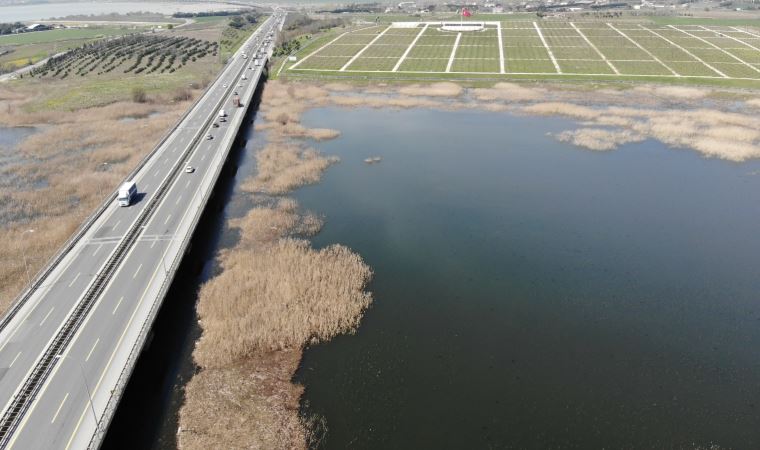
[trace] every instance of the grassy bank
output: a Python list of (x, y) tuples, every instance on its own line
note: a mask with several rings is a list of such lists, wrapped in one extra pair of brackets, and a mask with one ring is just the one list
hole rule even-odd
[[(32, 276), (36, 273), (83, 221), (154, 146), (216, 75), (222, 64), (203, 60), (191, 61), (171, 73), (114, 74), (99, 75), (95, 72), (65, 79), (28, 77), (0, 85), (0, 126), (13, 127), (20, 126), (33, 127), (35, 132), (10, 148), (0, 149), (0, 258), (0, 312), (4, 311), (26, 283), (26, 263)], [(183, 31), (184, 36), (199, 38), (194, 33), (221, 34), (227, 23), (221, 23), (204, 29)]]

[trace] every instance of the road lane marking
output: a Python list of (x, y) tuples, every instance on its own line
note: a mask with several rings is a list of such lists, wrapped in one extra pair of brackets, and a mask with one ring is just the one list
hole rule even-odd
[(40, 323), (39, 326), (41, 327), (53, 311), (54, 309), (54, 307), (53, 306), (49, 312), (48, 312)]
[(85, 359), (85, 361), (88, 361), (94, 350), (99, 342), (99, 338), (97, 338), (91, 349), (87, 355)]
[[(155, 269), (153, 274), (147, 283), (145, 288), (134, 310), (115, 347), (117, 349), (119, 348), (133, 321), (140, 307), (144, 300), (150, 285), (159, 271), (160, 266)], [(66, 450), (70, 449), (74, 442), (75, 438), (87, 412), (89, 406), (85, 406), (80, 413), (79, 418), (73, 430), (65, 447)], [(92, 392), (97, 392), (108, 370), (112, 363), (117, 351), (114, 349), (99, 379)], [(162, 256), (162, 260), (170, 249), (168, 245)], [(190, 210), (186, 210), (180, 222), (181, 223)], [(15, 437), (19, 434), (15, 433), (13, 441), (9, 445), (9, 449), (15, 442)], [(25, 420), (17, 429), (21, 429), (26, 424)], [(24, 417), (28, 417), (32, 411), (31, 411)], [(36, 401), (32, 408), (36, 407)]]
[(142, 266), (142, 264), (140, 264), (135, 272), (133, 276), (133, 279), (135, 279), (139, 272)]
[(21, 354), (21, 351), (19, 351), (15, 358), (13, 360), (9, 365), (8, 368), (10, 369), (14, 364)]
[(175, 203), (175, 205), (178, 205), (182, 198), (182, 195), (180, 195)]
[(101, 248), (102, 248), (103, 244), (100, 244), (92, 254), (92, 256), (94, 256), (98, 253)]
[(170, 219), (172, 215), (170, 214), (169, 214), (166, 219), (164, 223), (164, 225), (166, 225)]
[(206, 156), (205, 152), (202, 156), (201, 161), (204, 161)]
[(155, 245), (157, 241), (158, 240), (153, 240), (153, 241), (150, 246), (149, 248), (153, 248)]
[(188, 180), (186, 184), (185, 188), (188, 188), (190, 184), (191, 180)]
[(155, 174), (154, 172), (154, 177), (158, 177), (159, 175), (160, 170), (156, 170)]
[(60, 412), (69, 395), (69, 393), (67, 392), (64, 397), (61, 403), (55, 413), (51, 421), (51, 424), (54, 423)]
[(81, 274), (81, 272), (79, 272), (70, 283), (68, 286), (68, 287), (72, 287)]
[(118, 301), (113, 311), (112, 310), (112, 315), (115, 315), (116, 310), (118, 309), (121, 303), (124, 298), (123, 295)]
[(115, 231), (118, 226), (121, 222), (121, 220), (120, 220), (112, 227), (112, 231)]

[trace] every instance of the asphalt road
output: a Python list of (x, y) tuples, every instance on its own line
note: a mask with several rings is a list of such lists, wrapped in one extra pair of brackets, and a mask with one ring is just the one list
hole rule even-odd
[[(0, 404), (5, 411), (14, 394), (86, 291), (93, 279), (147, 204), (154, 192), (168, 176), (199, 130), (211, 116), (218, 113), (217, 102), (223, 96), (227, 96), (223, 107), (230, 116), (219, 128), (204, 129), (215, 137), (211, 141), (202, 138), (189, 156), (188, 163), (196, 169), (194, 173), (180, 172), (173, 178), (171, 187), (144, 227), (142, 233), (95, 304), (14, 432), (8, 447), (23, 449), (80, 447), (82, 439), (76, 436), (80, 428), (94, 429), (95, 417), (100, 417), (109, 393), (102, 393), (104, 379), (130, 327), (135, 325), (138, 307), (150, 300), (148, 288), (157, 275), (165, 276), (165, 270), (171, 261), (165, 256), (172, 240), (180, 239), (178, 228), (189, 212), (188, 204), (201, 195), (201, 180), (216, 167), (211, 163), (223, 140), (233, 139), (237, 131), (230, 126), (233, 116), (245, 112), (232, 106), (231, 91), (245, 89), (260, 67), (246, 68), (247, 82), (237, 79), (241, 67), (251, 65), (251, 59), (243, 59), (238, 51), (221, 76), (180, 126), (137, 175), (138, 201), (129, 207), (119, 207), (115, 201), (107, 209), (84, 237), (50, 275), (0, 336)], [(240, 50), (252, 45), (257, 36), (261, 37), (275, 21), (270, 18)], [(90, 404), (91, 393), (96, 401)], [(220, 158), (213, 164), (221, 164)]]

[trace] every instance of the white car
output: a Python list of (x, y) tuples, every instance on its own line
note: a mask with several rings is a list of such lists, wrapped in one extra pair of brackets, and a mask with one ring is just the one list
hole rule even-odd
[(227, 84), (223, 84), (223, 88), (227, 88), (228, 87)]
[(189, 165), (187, 165), (184, 170), (186, 174), (187, 173), (193, 173), (195, 170), (195, 168)]

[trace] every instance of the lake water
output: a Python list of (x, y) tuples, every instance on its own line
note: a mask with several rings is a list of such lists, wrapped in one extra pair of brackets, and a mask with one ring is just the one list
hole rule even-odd
[[(557, 142), (545, 134), (574, 126), (562, 119), (511, 116), (504, 113), (324, 109), (313, 110), (304, 117), (308, 126), (337, 127), (344, 133), (338, 140), (314, 144), (324, 152), (341, 156), (342, 162), (329, 169), (321, 183), (296, 192), (303, 206), (326, 216), (326, 227), (314, 240), (315, 247), (341, 242), (361, 254), (376, 273), (370, 288), (376, 299), (357, 333), (308, 349), (296, 380), (306, 385), (303, 413), (325, 415), (328, 428), (325, 449), (452, 448), (687, 448), (760, 448), (760, 196), (760, 162), (738, 164), (703, 158), (688, 150), (670, 149), (652, 140), (610, 152), (590, 152)], [(370, 166), (361, 161), (379, 154), (383, 162)]]
[(91, 14), (97, 15), (110, 13), (151, 12), (170, 15), (177, 12), (193, 12), (237, 9), (238, 6), (226, 4), (206, 2), (188, 3), (168, 2), (76, 2), (74, 3), (53, 3), (20, 5), (0, 6), (0, 22), (24, 21), (62, 17), (70, 15)]

